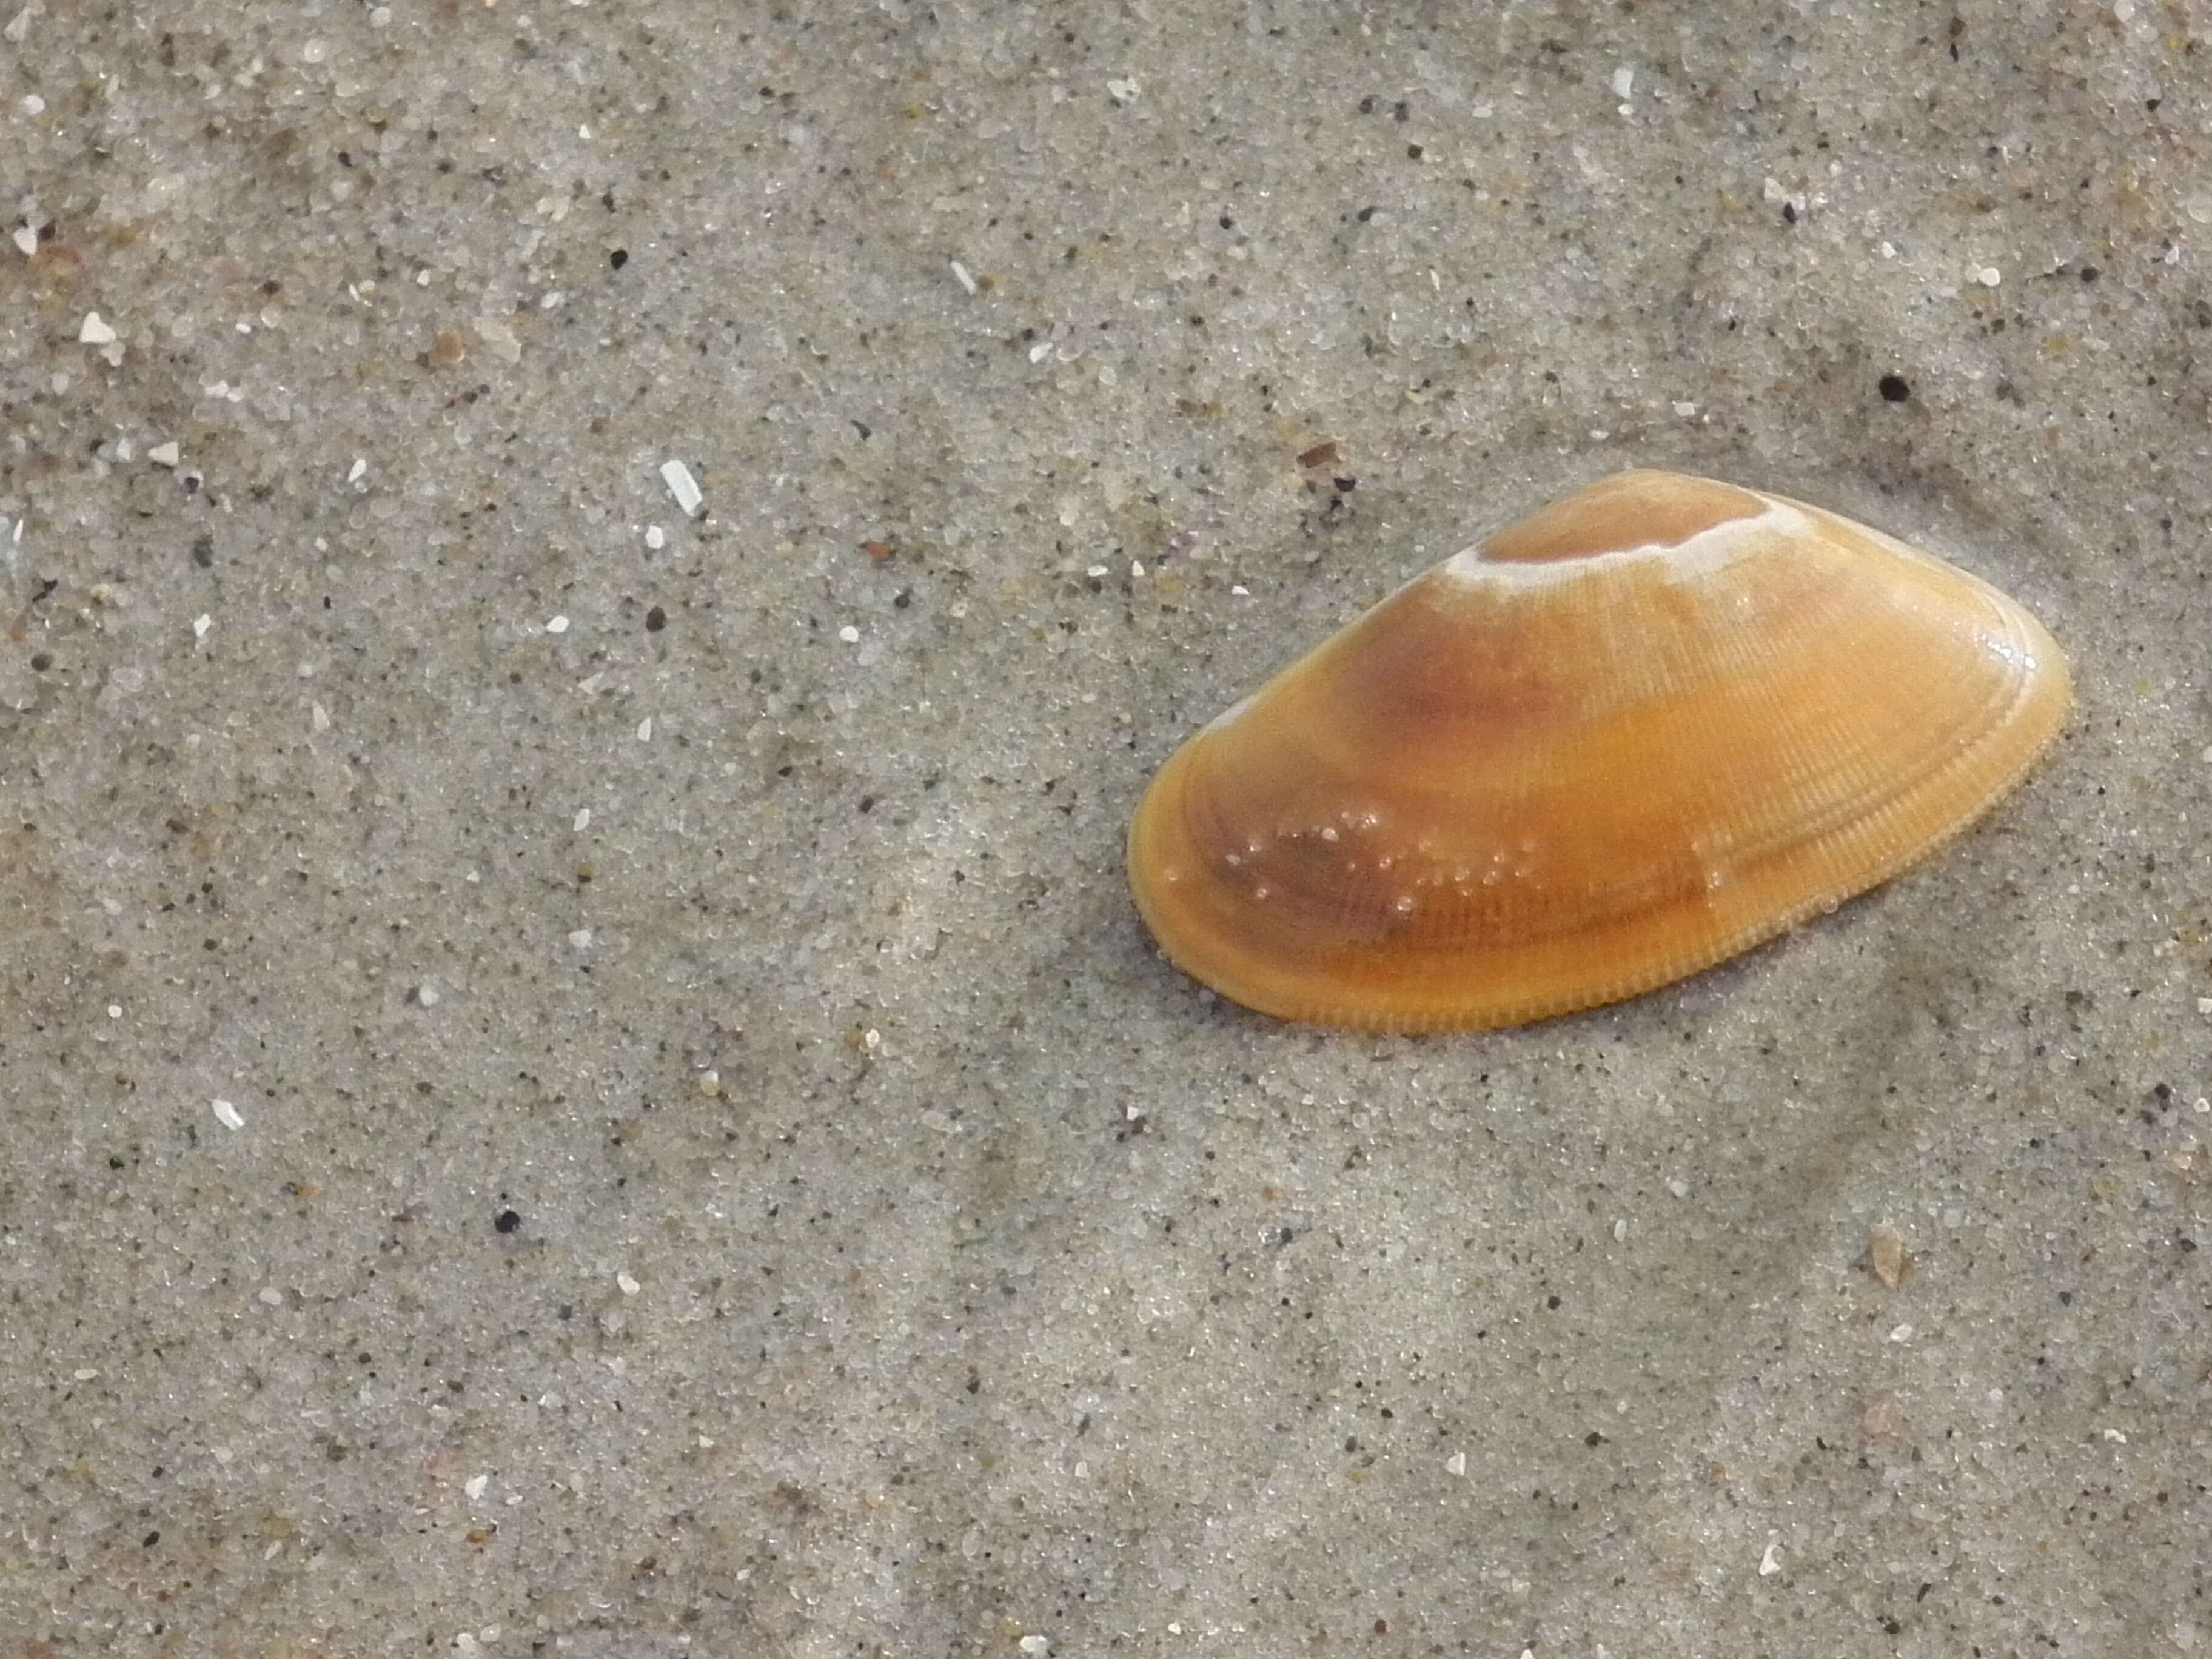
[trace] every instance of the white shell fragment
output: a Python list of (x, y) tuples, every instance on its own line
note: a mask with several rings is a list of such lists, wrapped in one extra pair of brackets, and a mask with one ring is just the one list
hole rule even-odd
[(661, 465), (659, 471), (681, 510), (688, 516), (696, 515), (703, 501), (703, 495), (687, 466), (679, 459), (671, 459)]

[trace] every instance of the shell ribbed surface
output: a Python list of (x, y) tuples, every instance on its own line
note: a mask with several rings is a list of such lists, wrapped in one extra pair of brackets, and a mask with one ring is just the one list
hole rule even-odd
[(1416, 579), (1188, 741), (1153, 780), (1131, 827), (1128, 864), (1138, 907), (1169, 957), (1197, 979), (1250, 1008), (1296, 1021), (1402, 1032), (1511, 1024), (1621, 999), (1698, 971), (1887, 878), (1960, 831), (2021, 779), (2063, 720), (2070, 692), (2063, 654), (2018, 604), (1965, 572), (1849, 520), (1784, 498), (1681, 475), (1637, 471), (1600, 480)]

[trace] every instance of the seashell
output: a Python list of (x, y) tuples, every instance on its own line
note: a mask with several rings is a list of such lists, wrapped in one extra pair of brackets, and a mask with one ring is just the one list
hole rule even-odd
[(2070, 697), (2066, 660), (2043, 627), (2014, 600), (1966, 573), (1867, 526), (1790, 499), (1692, 477), (1641, 470), (1604, 479), (1557, 501), (1419, 577), (1201, 730), (1162, 767), (1134, 815), (1127, 855), (1136, 905), (1169, 958), (1206, 985), (1261, 1013), (1316, 1024), (1403, 1032), (1510, 1025), (1620, 1000), (1697, 973), (1887, 879), (1963, 830), (2020, 781), (2063, 721)]

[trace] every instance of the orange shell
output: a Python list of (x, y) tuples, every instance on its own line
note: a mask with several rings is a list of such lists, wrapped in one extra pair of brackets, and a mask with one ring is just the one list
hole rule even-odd
[(2018, 604), (1974, 577), (1869, 527), (1792, 500), (1685, 475), (1633, 471), (1596, 482), (1417, 578), (1193, 737), (1164, 764), (1138, 808), (1127, 849), (1134, 899), (1161, 947), (1184, 970), (1239, 1004), (1287, 1019), (1394, 1032), (1498, 1027), (1621, 1000), (1698, 972), (1888, 878), (1961, 830), (2020, 781), (2063, 721), (2070, 698), (2066, 660), (2045, 629)]

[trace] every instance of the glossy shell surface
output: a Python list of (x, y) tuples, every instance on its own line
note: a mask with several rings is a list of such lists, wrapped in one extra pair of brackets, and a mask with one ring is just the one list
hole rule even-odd
[(2063, 720), (2070, 694), (2065, 659), (2045, 629), (2013, 599), (1954, 566), (1848, 519), (1785, 498), (1684, 475), (1639, 471), (1600, 480), (1420, 575), (1196, 734), (1164, 764), (1142, 800), (1129, 834), (1129, 872), (1137, 906), (1169, 958), (1200, 981), (1246, 1006), (1286, 1019), (1380, 1030), (1413, 1031), (1510, 1025), (1619, 1000), (1696, 973), (1887, 879), (1959, 832), (2020, 781)]

